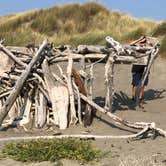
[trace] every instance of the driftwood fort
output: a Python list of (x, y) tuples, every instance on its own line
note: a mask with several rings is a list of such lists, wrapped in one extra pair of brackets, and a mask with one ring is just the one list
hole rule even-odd
[[(65, 46), (54, 46), (54, 44), (44, 40), (42, 44), (38, 46), (16, 47), (8, 46), (4, 46), (2, 40), (0, 43), (0, 49), (1, 59), (3, 54), (6, 54), (12, 61), (12, 67), (0, 77), (0, 126), (2, 127), (13, 126), (15, 127), (22, 126), (26, 132), (30, 125), (34, 128), (42, 128), (48, 125), (55, 125), (61, 129), (64, 129), (77, 123), (87, 126), (91, 124), (91, 120), (93, 115), (93, 111), (99, 111), (109, 116), (116, 123), (132, 128), (140, 129), (140, 132), (132, 135), (116, 136), (106, 135), (108, 136), (88, 135), (67, 135), (51, 136), (54, 137), (61, 138), (65, 137), (106, 138), (130, 138), (161, 135), (166, 137), (166, 131), (156, 127), (154, 122), (150, 123), (140, 122), (131, 122), (120, 118), (112, 113), (112, 107), (114, 91), (114, 63), (135, 63), (146, 64), (146, 69), (140, 82), (138, 88), (136, 95), (137, 105), (139, 101), (138, 95), (141, 87), (144, 83), (146, 77), (153, 63), (157, 56), (158, 50), (158, 42), (156, 38), (144, 36), (129, 45), (123, 45), (108, 36), (105, 38), (106, 42), (106, 46), (80, 45), (74, 49), (67, 45)], [(97, 63), (105, 63), (105, 84), (102, 85), (106, 87), (105, 105), (103, 109), (93, 101), (93, 86), (94, 78), (93, 69)], [(56, 65), (60, 72), (56, 73), (51, 71), (51, 65)], [(79, 63), (79, 69), (76, 70), (73, 66), (74, 62)], [(58, 64), (63, 61), (66, 65), (66, 69), (60, 65)]]

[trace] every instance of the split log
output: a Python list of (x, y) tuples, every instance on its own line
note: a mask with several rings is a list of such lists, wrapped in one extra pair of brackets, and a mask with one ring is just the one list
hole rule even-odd
[(68, 112), (69, 97), (67, 88), (63, 86), (56, 85), (56, 81), (49, 68), (47, 60), (46, 59), (43, 61), (42, 68), (44, 75), (44, 77), (49, 94), (50, 99), (52, 103), (52, 108), (54, 120), (52, 121), (55, 125), (59, 126), (60, 129), (64, 129), (67, 128), (68, 122), (67, 116)]
[(56, 81), (53, 76), (49, 67), (48, 64), (47, 60), (45, 59), (42, 64), (42, 71), (44, 75), (44, 79), (46, 84), (47, 90), (48, 91), (50, 100), (51, 100), (53, 113), (54, 121), (55, 125), (59, 126), (58, 111), (56, 108), (56, 90), (57, 84), (56, 86)]
[(68, 89), (64, 86), (60, 86), (56, 87), (56, 88), (54, 92), (55, 94), (55, 101), (56, 109), (58, 112), (59, 128), (62, 129), (62, 130), (67, 128), (68, 124), (68, 114), (69, 98), (69, 94)]
[(38, 60), (43, 50), (46, 46), (47, 44), (47, 40), (44, 40), (42, 44), (36, 54), (28, 65), (27, 65), (25, 69), (22, 73), (20, 77), (15, 84), (15, 85), (9, 96), (0, 111), (0, 127), (4, 119), (7, 115), (10, 109), (15, 101), (21, 90), (24, 84), (24, 83), (28, 77), (29, 73), (31, 72), (32, 68)]

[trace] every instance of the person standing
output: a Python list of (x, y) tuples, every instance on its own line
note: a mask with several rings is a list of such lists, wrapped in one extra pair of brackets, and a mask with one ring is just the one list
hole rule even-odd
[[(144, 71), (146, 67), (146, 65), (133, 64), (132, 67), (131, 71), (132, 73), (132, 100), (135, 101), (136, 99), (136, 94), (138, 87), (140, 81), (141, 81)], [(148, 83), (148, 76), (147, 76), (144, 83), (141, 88), (139, 95), (138, 95), (140, 103), (139, 102), (139, 107), (143, 109), (144, 109), (144, 90), (146, 85), (147, 87)]]

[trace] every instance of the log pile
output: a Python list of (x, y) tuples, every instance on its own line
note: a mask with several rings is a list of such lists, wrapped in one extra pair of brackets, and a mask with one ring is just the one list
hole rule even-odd
[[(148, 37), (144, 37), (135, 42), (130, 45), (122, 45), (107, 35), (106, 40), (106, 46), (101, 46), (81, 45), (74, 49), (69, 46), (55, 46), (46, 40), (39, 46), (25, 48), (17, 47), (6, 47), (0, 43), (0, 50), (8, 56), (13, 62), (12, 67), (0, 77), (0, 126), (21, 126), (26, 130), (31, 127), (42, 128), (51, 125), (57, 126), (61, 129), (65, 129), (70, 125), (74, 125), (77, 123), (84, 124), (84, 126), (90, 125), (93, 112), (94, 109), (106, 114), (117, 123), (133, 128), (142, 129), (139, 133), (131, 136), (132, 137), (142, 136), (145, 132), (156, 133), (166, 136), (166, 132), (159, 128), (155, 128), (155, 123), (133, 122), (126, 121), (118, 117), (111, 113), (112, 109), (113, 96), (114, 92), (114, 85), (113, 81), (114, 75), (114, 63), (124, 62), (125, 63), (139, 63), (144, 56), (147, 60), (147, 66), (139, 87), (143, 84), (146, 76), (157, 55), (158, 49), (158, 43), (156, 39)], [(93, 102), (93, 68), (98, 63), (105, 63), (106, 94), (105, 107), (102, 108)], [(65, 73), (59, 65), (60, 76), (50, 71), (50, 66), (67, 60), (66, 72)], [(81, 63), (79, 72), (73, 68), (73, 62)], [(85, 69), (90, 69), (88, 74)], [(130, 136), (122, 136), (122, 138), (130, 137)], [(142, 41), (146, 39), (146, 43)]]

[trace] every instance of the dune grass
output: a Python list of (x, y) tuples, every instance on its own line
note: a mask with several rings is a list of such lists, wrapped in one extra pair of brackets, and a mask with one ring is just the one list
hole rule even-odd
[(166, 58), (166, 21), (164, 22), (162, 22), (155, 27), (153, 31), (153, 36), (160, 38), (160, 48), (159, 52), (162, 57), (165, 58)]
[(108, 9), (100, 4), (93, 2), (81, 4), (66, 4), (61, 6), (57, 6), (43, 10), (34, 11), (30, 11), (25, 13), (14, 15), (0, 17), (0, 38), (6, 38), (5, 44), (12, 45), (25, 45), (30, 43), (28, 42), (32, 42), (37, 44), (43, 40), (43, 38), (47, 38), (51, 41), (55, 42), (55, 44), (69, 44), (75, 46), (82, 44), (105, 44), (105, 36), (109, 35), (121, 42), (125, 43), (138, 38), (142, 35), (152, 35), (158, 37), (161, 41), (161, 49), (160, 53), (165, 56), (165, 47), (163, 33), (165, 36), (165, 31), (166, 23), (164, 22), (160, 24), (156, 22), (148, 20), (134, 18), (126, 14), (115, 11), (108, 10)]
[(89, 141), (83, 141), (76, 139), (55, 139), (51, 140), (43, 139), (38, 139), (40, 140), (24, 141), (23, 141), (15, 143), (10, 143), (6, 145), (2, 151), (3, 155), (3, 157), (8, 157), (13, 159), (16, 160), (24, 162), (33, 162), (50, 161), (52, 162), (59, 161), (62, 159), (78, 160), (81, 163), (85, 163), (99, 160), (100, 159), (106, 155), (107, 154), (100, 151), (100, 150), (93, 147), (92, 146)]

